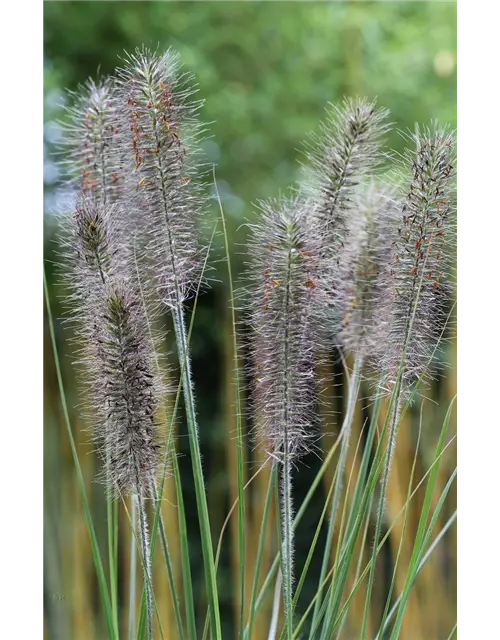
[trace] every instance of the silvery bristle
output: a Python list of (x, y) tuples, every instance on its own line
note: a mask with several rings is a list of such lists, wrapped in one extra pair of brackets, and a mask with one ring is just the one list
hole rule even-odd
[(317, 226), (326, 237), (328, 254), (336, 259), (342, 249), (348, 230), (347, 219), (354, 195), (360, 182), (380, 166), (384, 158), (381, 148), (383, 136), (389, 129), (385, 122), (389, 111), (376, 108), (376, 104), (360, 98), (346, 98), (340, 107), (329, 106), (326, 120), (321, 124), (319, 133), (312, 136), (307, 151), (307, 162), (302, 188), (313, 205), (313, 215)]
[(121, 162), (116, 144), (116, 140), (119, 130), (115, 109), (114, 82), (110, 77), (97, 83), (90, 79), (75, 93), (71, 93), (72, 104), (67, 110), (69, 118), (63, 125), (63, 138), (62, 145), (65, 157), (61, 164), (66, 166), (72, 182), (83, 195), (91, 196), (106, 203), (113, 203), (119, 198), (123, 184), (123, 176)]
[(138, 284), (130, 260), (130, 249), (124, 241), (123, 228), (123, 212), (119, 204), (106, 206), (94, 197), (82, 196), (73, 212), (66, 216), (63, 242), (65, 257), (65, 279), (70, 292), (66, 302), (71, 312), (71, 319), (76, 326), (75, 340), (79, 346), (78, 361), (87, 387), (86, 400), (93, 438), (100, 452), (105, 468), (102, 478), (106, 481), (110, 494), (115, 496), (132, 491), (142, 491), (144, 496), (150, 493), (156, 468), (159, 435), (156, 415), (164, 389), (156, 367), (155, 339), (149, 330), (145, 299), (139, 294)]
[(249, 274), (253, 281), (248, 305), (253, 332), (252, 349), (253, 376), (255, 383), (255, 410), (259, 418), (258, 437), (273, 459), (281, 461), (286, 452), (290, 460), (309, 450), (316, 437), (314, 426), (316, 419), (314, 410), (316, 378), (316, 367), (323, 354), (323, 325), (326, 303), (324, 293), (318, 282), (319, 237), (311, 234), (307, 205), (300, 198), (262, 203), (259, 221), (251, 226), (252, 234), (249, 243), (250, 268)]
[(192, 99), (193, 90), (191, 77), (180, 73), (177, 54), (169, 51), (159, 56), (144, 48), (127, 57), (123, 68), (117, 72), (118, 109), (120, 116), (120, 150), (126, 161), (126, 194), (128, 210), (146, 238), (145, 254), (160, 298), (167, 307), (179, 307), (194, 289), (198, 281), (201, 265), (196, 228), (205, 200), (202, 196), (197, 155), (200, 130), (197, 114), (200, 104)]
[(349, 228), (344, 248), (339, 258), (337, 275), (338, 281), (333, 293), (335, 307), (339, 310), (340, 329), (337, 336), (339, 346), (363, 361), (372, 354), (378, 346), (378, 324), (380, 320), (377, 311), (377, 305), (386, 283), (384, 275), (391, 256), (393, 228), (397, 222), (397, 203), (394, 198), (394, 190), (372, 181), (357, 191), (352, 200), (352, 210), (347, 221)]
[(142, 301), (136, 295), (128, 283), (117, 281), (107, 286), (96, 315), (94, 344), (89, 345), (88, 359), (90, 376), (92, 380), (92, 402), (94, 410), (100, 418), (100, 427), (97, 432), (97, 441), (100, 446), (105, 466), (103, 478), (110, 477), (112, 494), (122, 495), (132, 491), (145, 495), (151, 495), (156, 476), (160, 446), (156, 413), (159, 407), (162, 393), (161, 385), (155, 372), (155, 364), (150, 342), (147, 338), (147, 328)]
[(455, 224), (454, 215), (455, 185), (455, 136), (448, 129), (434, 125), (429, 129), (417, 129), (411, 139), (415, 148), (405, 153), (403, 167), (406, 174), (406, 193), (402, 194), (397, 224), (392, 242), (390, 263), (387, 270), (385, 295), (381, 297), (379, 305), (381, 321), (378, 337), (380, 346), (375, 365), (384, 376), (382, 384), (385, 389), (391, 390), (396, 381), (404, 357), (403, 388), (409, 390), (413, 382), (430, 374), (432, 361), (445, 327), (451, 287), (450, 271), (453, 255)]

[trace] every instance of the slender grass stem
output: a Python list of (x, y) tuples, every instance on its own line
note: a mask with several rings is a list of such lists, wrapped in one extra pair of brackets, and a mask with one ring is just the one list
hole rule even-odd
[(274, 479), (276, 470), (275, 465), (273, 465), (269, 476), (269, 480), (262, 519), (257, 552), (256, 562), (251, 595), (248, 628), (245, 632), (244, 637), (251, 640), (252, 636), (252, 631), (255, 615), (254, 611), (257, 593), (263, 551), (266, 534), (266, 530), (271, 501), (273, 493)]
[(150, 543), (146, 511), (145, 509), (144, 498), (140, 489), (137, 490), (137, 504), (139, 532), (144, 580), (144, 586), (146, 597), (146, 636), (148, 640), (152, 640), (153, 595), (152, 592), (152, 572), (150, 552)]
[[(457, 511), (455, 510), (434, 540), (418, 565), (416, 572), (417, 574), (421, 570), (433, 552), (448, 530), (456, 520), (457, 516)], [(397, 610), (403, 597), (403, 592), (396, 600), (393, 606), (387, 616), (377, 635), (375, 640), (380, 640), (394, 614)], [(450, 638), (453, 636), (453, 632), (451, 633)]]
[(108, 554), (110, 582), (110, 589), (111, 605), (114, 623), (118, 629), (117, 581), (117, 548), (116, 532), (117, 524), (117, 501), (112, 498), (111, 491), (111, 483), (109, 465), (110, 452), (108, 448), (106, 452), (107, 462), (107, 489), (108, 493), (106, 497), (107, 513)]
[[(340, 434), (341, 442), (341, 447), (339, 459), (337, 467), (337, 477), (333, 494), (327, 537), (325, 545), (322, 565), (318, 584), (322, 583), (326, 574), (330, 555), (337, 512), (340, 499), (344, 470), (346, 462), (349, 443), (350, 434), (354, 412), (359, 391), (360, 378), (360, 374), (362, 367), (362, 359), (356, 358), (350, 380), (348, 399), (345, 418), (342, 425)], [(322, 598), (317, 598), (313, 614), (313, 621), (315, 622), (322, 602)]]
[(134, 534), (137, 527), (137, 498), (135, 494), (132, 494), (131, 499), (132, 534), (131, 538), (130, 559), (129, 597), (129, 640), (135, 640), (135, 628), (136, 624), (135, 620), (136, 602), (136, 569), (137, 565), (136, 542)]
[(214, 164), (213, 171), (214, 185), (222, 222), (228, 273), (228, 281), (231, 313), (233, 340), (233, 350), (235, 385), (236, 419), (237, 445), (237, 470), (238, 492), (238, 536), (239, 558), (240, 602), (240, 624), (237, 637), (242, 638), (244, 631), (245, 578), (245, 508), (243, 462), (243, 440), (241, 414), (240, 380), (237, 344), (235, 307), (233, 283), (229, 245), (224, 213), (216, 181)]
[(202, 543), (203, 556), (209, 599), (209, 605), (212, 621), (212, 631), (217, 639), (221, 639), (221, 629), (216, 576), (208, 510), (198, 438), (198, 430), (195, 411), (194, 394), (191, 375), (189, 354), (188, 350), (184, 316), (181, 306), (172, 309), (172, 313), (178, 353), (179, 363), (181, 367), (181, 374), (191, 454)]
[[(400, 379), (395, 393), (394, 406), (392, 412), (389, 434), (389, 439), (384, 467), (376, 518), (376, 525), (373, 546), (375, 555), (380, 537), (383, 519), (385, 504), (385, 499), (390, 472), (391, 462), (395, 441), (396, 430), (399, 418), (400, 406), (401, 382)], [(374, 580), (374, 575), (376, 563), (374, 558), (370, 570), (370, 575), (367, 588), (365, 607), (361, 630), (361, 638), (365, 637), (367, 623), (368, 621), (368, 614)]]
[(269, 632), (268, 636), (268, 640), (275, 640), (277, 632), (278, 623), (281, 598), (281, 593), (282, 573), (279, 569), (276, 580), (272, 614)]

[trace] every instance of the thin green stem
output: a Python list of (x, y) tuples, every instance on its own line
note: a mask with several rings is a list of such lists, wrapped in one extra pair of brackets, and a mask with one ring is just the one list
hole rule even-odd
[(212, 631), (217, 639), (221, 639), (221, 628), (216, 577), (209, 516), (198, 437), (198, 429), (196, 419), (193, 386), (190, 371), (190, 365), (183, 310), (177, 307), (172, 309), (172, 313), (180, 366), (183, 368), (181, 373), (191, 454), (202, 543), (203, 558), (208, 591), (212, 625)]
[(376, 519), (376, 525), (373, 544), (373, 555), (366, 595), (365, 605), (360, 637), (365, 637), (369, 610), (374, 581), (374, 575), (376, 564), (376, 554), (381, 532), (385, 503), (385, 499), (390, 472), (392, 455), (395, 444), (396, 430), (399, 418), (401, 385), (401, 380), (399, 380), (395, 395), (394, 407), (393, 407), (389, 434), (389, 438), (378, 505)]
[(117, 544), (116, 535), (117, 521), (117, 501), (112, 498), (111, 491), (111, 485), (109, 465), (110, 452), (108, 447), (106, 452), (107, 462), (107, 493), (106, 497), (107, 511), (108, 556), (109, 566), (109, 572), (111, 603), (112, 612), (115, 626), (118, 630), (118, 614), (117, 591), (117, 552), (116, 548)]
[(260, 570), (265, 539), (266, 528), (269, 514), (271, 501), (273, 493), (274, 480), (276, 471), (275, 465), (273, 465), (271, 469), (261, 524), (257, 553), (251, 596), (249, 616), (248, 627), (243, 637), (251, 639), (252, 629), (255, 616), (255, 612), (254, 612), (259, 580)]
[(113, 640), (118, 638), (118, 631), (114, 623), (108, 589), (105, 577), (104, 570), (89, 505), (82, 471), (70, 422), (60, 364), (54, 329), (54, 325), (46, 276), (45, 267), (43, 272), (44, 286), (44, 293), (55, 366), (65, 424), (70, 444), (72, 455), (76, 470), (78, 483), (83, 503), (86, 521), (89, 533), (93, 558), (95, 566), (101, 598), (103, 604), (107, 629), (109, 638)]
[(132, 534), (131, 538), (130, 559), (129, 599), (129, 640), (135, 640), (135, 628), (136, 624), (135, 620), (136, 602), (136, 573), (137, 561), (135, 533), (137, 526), (137, 498), (135, 494), (132, 494), (131, 499)]
[(140, 489), (137, 490), (137, 506), (142, 562), (144, 578), (144, 586), (146, 597), (146, 636), (148, 640), (152, 640), (153, 597), (152, 573), (150, 551), (150, 545), (146, 511), (143, 496)]
[[(340, 435), (341, 441), (341, 447), (339, 459), (337, 467), (337, 476), (333, 495), (326, 543), (324, 548), (322, 565), (318, 584), (322, 584), (327, 571), (335, 526), (336, 517), (339, 504), (350, 436), (355, 407), (359, 391), (360, 381), (360, 374), (362, 367), (362, 359), (356, 358), (350, 380), (346, 414), (341, 429)], [(321, 596), (316, 601), (313, 616), (313, 623), (315, 622), (322, 603)]]
[(278, 570), (275, 587), (275, 591), (274, 596), (272, 614), (269, 632), (268, 636), (268, 640), (275, 640), (277, 631), (281, 598), (281, 592), (282, 574), (281, 570)]
[(218, 190), (215, 175), (215, 164), (213, 170), (214, 184), (222, 221), (228, 272), (229, 295), (230, 299), (233, 340), (233, 352), (235, 383), (236, 421), (237, 443), (237, 472), (238, 494), (238, 537), (239, 559), (240, 601), (240, 624), (237, 637), (241, 638), (244, 631), (245, 576), (245, 509), (243, 463), (243, 440), (241, 416), (240, 384), (236, 329), (235, 306), (232, 273), (228, 237), (223, 209)]

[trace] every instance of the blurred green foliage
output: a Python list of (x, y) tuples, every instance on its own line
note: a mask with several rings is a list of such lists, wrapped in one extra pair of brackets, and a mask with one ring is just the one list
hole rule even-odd
[[(252, 212), (251, 203), (286, 189), (298, 177), (300, 148), (307, 133), (317, 127), (327, 102), (339, 102), (344, 95), (365, 95), (390, 109), (395, 127), (403, 130), (433, 119), (456, 125), (456, 4), (448, 2), (180, 2), (45, 2), (45, 62), (46, 92), (65, 87), (74, 89), (89, 76), (112, 73), (120, 55), (143, 43), (161, 50), (171, 46), (178, 51), (187, 70), (195, 73), (201, 97), (206, 101), (201, 116), (209, 125), (210, 140), (204, 145), (208, 159), (217, 164), (217, 177), (227, 213), (234, 221), (231, 231)], [(399, 151), (404, 144), (395, 130), (388, 142)]]
[[(388, 140), (391, 147), (400, 152), (405, 145), (397, 130), (412, 128), (417, 121), (425, 123), (433, 118), (456, 127), (456, 4), (452, 2), (231, 2), (44, 2), (44, 31), (45, 125), (44, 129), (46, 208), (50, 213), (59, 184), (54, 160), (58, 131), (55, 121), (64, 115), (59, 106), (65, 88), (74, 90), (90, 76), (111, 74), (121, 54), (143, 44), (163, 50), (170, 46), (177, 50), (187, 71), (194, 72), (204, 104), (201, 115), (208, 124), (209, 138), (203, 145), (208, 161), (216, 164), (217, 180), (228, 222), (236, 270), (241, 271), (246, 229), (240, 225), (253, 216), (253, 202), (285, 192), (300, 175), (301, 146), (308, 132), (317, 128), (327, 102), (339, 102), (346, 94), (373, 97), (390, 110), (395, 129)], [(209, 498), (213, 504), (227, 505), (227, 482), (224, 465), (227, 430), (224, 424), (223, 393), (224, 333), (227, 329), (227, 296), (223, 286), (215, 284), (213, 290), (201, 298), (193, 339), (193, 357), (206, 466), (209, 477)], [(60, 485), (71, 471), (71, 461), (61, 462), (64, 447), (59, 439), (58, 404), (50, 352), (47, 348), (46, 389), (47, 531), (48, 543), (46, 570), (50, 584), (56, 583), (65, 560), (59, 501), (68, 488)], [(228, 558), (223, 555), (221, 569), (221, 598), (230, 630), (232, 593), (228, 575)], [(66, 622), (49, 602), (51, 629), (58, 629), (64, 639)], [(70, 402), (78, 403), (68, 358), (64, 363)], [(46, 227), (46, 257), (56, 260), (49, 214)], [(217, 532), (228, 508), (219, 508), (221, 522), (214, 525)], [(194, 497), (185, 500), (192, 505), (191, 524), (195, 521)], [(56, 328), (64, 352), (63, 334), (59, 324)], [(202, 570), (194, 553), (194, 573)], [(213, 202), (213, 219), (219, 215)], [(302, 545), (299, 534), (297, 543), (299, 554)], [(61, 313), (54, 298), (56, 316)], [(48, 263), (50, 281), (52, 266)]]

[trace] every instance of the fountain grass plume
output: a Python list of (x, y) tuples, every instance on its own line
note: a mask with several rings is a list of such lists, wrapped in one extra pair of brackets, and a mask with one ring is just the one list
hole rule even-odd
[(139, 293), (135, 276), (130, 263), (130, 249), (124, 241), (123, 226), (123, 213), (119, 205), (106, 206), (94, 198), (85, 196), (80, 199), (74, 212), (65, 218), (64, 248), (66, 285), (71, 291), (66, 301), (71, 311), (70, 320), (76, 325), (75, 340), (79, 346), (78, 364), (83, 367), (82, 377), (89, 386), (89, 402), (88, 413), (92, 426), (93, 438), (101, 454), (104, 466), (102, 477), (107, 479), (108, 490), (114, 497), (139, 490), (144, 495), (149, 495), (156, 470), (159, 445), (159, 426), (156, 422), (156, 413), (165, 390), (155, 367), (156, 348), (155, 339), (151, 340), (144, 301)]
[(117, 71), (117, 111), (119, 115), (119, 148), (126, 167), (125, 175), (127, 208), (146, 239), (145, 255), (147, 259), (144, 264), (151, 266), (146, 279), (152, 278), (156, 285), (159, 297), (167, 308), (178, 308), (195, 290), (199, 279), (202, 263), (197, 228), (206, 198), (202, 193), (203, 185), (200, 179), (199, 142), (201, 127), (197, 117), (201, 102), (193, 99), (194, 90), (192, 78), (189, 74), (181, 73), (178, 55), (170, 50), (162, 55), (157, 55), (145, 47), (126, 56), (124, 67)]
[(172, 313), (183, 390), (200, 527), (211, 622), (214, 635), (220, 636), (220, 618), (213, 551), (200, 448), (184, 306), (185, 300), (197, 290), (203, 267), (202, 255), (197, 228), (207, 197), (205, 193), (199, 159), (199, 142), (202, 131), (198, 118), (200, 103), (192, 98), (195, 92), (191, 75), (180, 72), (179, 56), (171, 50), (160, 56), (144, 47), (125, 57), (123, 67), (117, 71), (117, 101), (120, 125), (119, 147), (126, 166), (125, 200), (133, 222), (145, 240), (139, 264), (143, 282), (151, 283), (161, 307)]
[(307, 160), (302, 188), (314, 206), (314, 216), (316, 223), (328, 237), (327, 249), (329, 255), (337, 259), (345, 241), (348, 230), (348, 219), (353, 197), (360, 182), (379, 168), (384, 158), (381, 148), (383, 137), (390, 128), (386, 123), (388, 110), (376, 108), (376, 103), (363, 98), (345, 98), (341, 106), (329, 106), (326, 119), (320, 126), (319, 133), (312, 135), (306, 149)]
[(435, 124), (428, 128), (418, 128), (410, 138), (414, 148), (406, 151), (402, 161), (402, 171), (406, 178), (406, 193), (402, 194), (397, 223), (392, 241), (390, 262), (385, 275), (386, 285), (379, 303), (379, 309), (386, 322), (380, 322), (378, 338), (381, 348), (376, 355), (377, 368), (383, 375), (382, 388), (389, 391), (397, 385), (398, 374), (402, 375), (402, 391), (406, 394), (418, 379), (432, 375), (432, 360), (445, 327), (451, 290), (450, 269), (453, 257), (455, 230), (454, 204), (455, 198), (455, 136), (449, 129)]
[(378, 335), (379, 323), (383, 321), (379, 314), (377, 305), (386, 283), (384, 277), (391, 256), (393, 229), (397, 221), (397, 204), (394, 198), (394, 190), (384, 186), (372, 180), (357, 191), (352, 200), (352, 212), (348, 219), (348, 234), (338, 262), (337, 281), (333, 294), (335, 307), (339, 309), (340, 327), (337, 337), (339, 345), (348, 353), (352, 354), (363, 362), (378, 349)]
[(61, 165), (70, 174), (70, 181), (83, 195), (96, 197), (106, 204), (118, 201), (123, 185), (123, 176), (121, 163), (117, 150), (116, 140), (119, 132), (119, 125), (116, 117), (115, 86), (113, 78), (106, 78), (97, 83), (90, 79), (75, 92), (68, 92), (71, 104), (66, 110), (68, 119), (61, 123), (63, 132), (62, 145), (63, 158)]
[(317, 366), (324, 352), (324, 321), (327, 302), (319, 282), (319, 259), (322, 247), (321, 236), (312, 233), (307, 204), (299, 197), (292, 199), (262, 203), (259, 220), (251, 226), (249, 275), (253, 282), (248, 302), (249, 320), (254, 334), (251, 342), (255, 413), (259, 420), (257, 438), (268, 454), (271, 461), (281, 468), (281, 505), (282, 539), (281, 556), (287, 631), (287, 638), (292, 637), (293, 607), (292, 601), (293, 577), (293, 527), (292, 468), (295, 461), (310, 450), (315, 441)]

